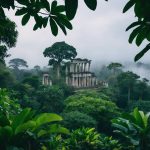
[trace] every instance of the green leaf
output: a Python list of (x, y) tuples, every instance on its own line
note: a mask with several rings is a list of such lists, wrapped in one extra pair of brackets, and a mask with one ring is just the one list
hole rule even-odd
[(30, 15), (29, 14), (25, 14), (22, 19), (22, 25), (26, 25), (30, 18)]
[(5, 16), (5, 15), (4, 11), (2, 7), (0, 7), (0, 16), (6, 17)]
[(65, 6), (64, 5), (60, 5), (56, 7), (55, 10), (56, 12), (60, 13), (65, 11)]
[(16, 128), (16, 127), (23, 123), (25, 123), (23, 122), (27, 120), (29, 116), (32, 117), (31, 113), (31, 109), (29, 108), (27, 108), (23, 110), (20, 114), (15, 117), (12, 123), (12, 126), (15, 130)]
[(147, 36), (146, 37), (149, 42), (150, 40), (150, 29), (147, 33)]
[(26, 5), (30, 3), (29, 2), (28, 0), (17, 0), (18, 3), (22, 5)]
[(134, 0), (130, 0), (125, 6), (123, 9), (123, 13), (124, 13), (130, 9), (135, 3), (135, 1)]
[(57, 16), (61, 23), (69, 29), (72, 30), (73, 29), (72, 25), (69, 21), (65, 15), (61, 14), (60, 14)]
[(50, 21), (50, 25), (52, 33), (54, 36), (57, 36), (58, 32), (58, 28), (56, 23), (52, 18), (51, 16)]
[(66, 29), (64, 25), (63, 24), (62, 25), (60, 21), (56, 16), (55, 20), (58, 25), (61, 29), (66, 36), (67, 34)]
[(133, 112), (133, 114), (136, 120), (137, 125), (141, 127), (144, 127), (143, 122), (142, 116), (141, 115), (138, 109), (139, 108), (135, 108)]
[(57, 133), (61, 134), (59, 133), (64, 134), (70, 134), (69, 130), (57, 124), (53, 124), (51, 125), (45, 130), (43, 130), (43, 129), (38, 132), (37, 136), (40, 137), (47, 135), (49, 135), (53, 133)]
[(74, 18), (77, 11), (78, 5), (78, 0), (65, 0), (65, 6), (66, 14), (68, 19), (71, 20)]
[(53, 122), (57, 121), (61, 121), (62, 119), (62, 117), (58, 116), (60, 115), (49, 113), (44, 113), (42, 114), (35, 119), (36, 123), (37, 123), (37, 127), (40, 127), (42, 125)]
[(147, 31), (147, 29), (146, 28), (142, 28), (139, 34), (137, 35), (136, 40), (136, 45), (139, 46), (140, 46), (144, 39), (146, 39)]
[(135, 37), (137, 36), (141, 29), (141, 26), (138, 27), (132, 31), (132, 33), (130, 35), (129, 39), (129, 43), (132, 43)]
[(48, 1), (46, 0), (41, 0), (42, 4), (46, 9), (49, 13), (50, 11), (50, 5)]
[(27, 122), (22, 124), (17, 127), (15, 131), (15, 134), (21, 133), (29, 130), (34, 128), (36, 126), (36, 122), (34, 121), (29, 121)]
[(136, 2), (134, 9), (135, 14), (138, 18), (142, 18), (144, 14), (143, 13), (143, 8), (141, 7), (142, 3), (139, 1), (140, 2)]
[(97, 0), (84, 0), (84, 1), (88, 7), (89, 8), (92, 10), (95, 10), (97, 6)]
[(38, 24), (35, 24), (33, 28), (34, 32), (35, 31), (39, 28)]
[(116, 123), (112, 123), (112, 126), (126, 133), (127, 133), (128, 129), (124, 126), (120, 125), (122, 124)]
[(55, 10), (57, 6), (57, 1), (56, 0), (52, 2), (51, 7), (51, 14), (55, 14), (56, 13)]
[(36, 15), (34, 17), (36, 23), (38, 27), (38, 28), (42, 28), (43, 23), (46, 23), (42, 21), (45, 19), (41, 17), (42, 16)]
[(48, 18), (46, 17), (44, 18), (43, 19), (43, 27), (45, 28), (46, 27), (48, 22)]
[(23, 8), (16, 11), (15, 15), (18, 16), (22, 15), (26, 13), (27, 13), (27, 8), (23, 7)]
[(135, 21), (137, 22), (133, 22), (132, 24), (127, 27), (126, 31), (127, 31), (132, 28), (138, 25), (140, 25), (144, 22), (140, 21)]
[(57, 124), (52, 124), (54, 125), (50, 125), (49, 128), (49, 133), (58, 133), (69, 134), (69, 130)]
[(141, 57), (143, 57), (146, 52), (150, 49), (150, 45), (149, 43), (146, 47), (135, 56), (134, 61), (138, 61)]
[(11, 9), (10, 8), (14, 9), (14, 0), (0, 0), (0, 6), (3, 8)]

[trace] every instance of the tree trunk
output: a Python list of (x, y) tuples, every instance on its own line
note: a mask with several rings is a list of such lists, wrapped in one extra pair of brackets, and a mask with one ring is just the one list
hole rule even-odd
[(57, 79), (60, 79), (60, 65), (57, 65)]

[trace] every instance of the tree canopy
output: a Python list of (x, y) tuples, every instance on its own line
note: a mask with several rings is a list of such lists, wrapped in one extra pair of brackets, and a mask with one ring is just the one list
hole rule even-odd
[[(55, 0), (50, 2), (47, 0), (13, 0), (9, 1), (1, 0), (0, 3), (0, 16), (5, 16), (4, 9), (17, 9), (15, 15), (18, 16), (23, 16), (22, 19), (22, 25), (26, 25), (32, 16), (33, 17), (35, 21), (35, 26), (34, 24), (33, 30), (37, 30), (39, 28), (45, 28), (49, 22), (51, 29), (52, 33), (55, 37), (58, 33), (59, 26), (64, 33), (65, 34), (67, 34), (66, 29), (66, 28), (71, 30), (72, 29), (72, 25), (70, 21), (74, 18), (77, 11), (78, 5), (78, 0), (64, 0), (64, 1), (63, 5), (62, 3), (58, 4), (58, 0)], [(125, 30), (127, 31), (132, 28), (134, 27), (135, 28), (130, 35), (129, 39), (129, 43), (132, 43), (135, 38), (135, 42), (137, 46), (140, 46), (143, 41), (145, 40), (150, 41), (150, 23), (149, 25), (150, 19), (149, 15), (150, 7), (150, 1), (148, 0), (143, 1), (135, 0), (128, 0), (128, 1), (123, 10), (123, 13), (127, 12), (130, 8), (134, 7), (134, 12), (137, 19), (138, 20), (134, 22)], [(96, 9), (97, 5), (97, 0), (84, 0), (85, 3), (89, 9), (94, 10)], [(150, 42), (145, 48), (136, 55), (135, 60), (136, 61), (140, 59), (150, 48)]]
[(60, 64), (63, 62), (61, 61), (70, 60), (76, 57), (77, 53), (75, 48), (72, 46), (71, 46), (64, 42), (57, 42), (55, 43), (50, 47), (46, 48), (43, 53), (44, 55), (44, 57), (48, 57), (50, 58), (49, 63), (49, 65), (51, 65), (55, 66), (57, 70), (57, 75), (59, 79), (60, 74), (59, 76), (60, 68)]
[(9, 61), (10, 68), (11, 67), (18, 70), (20, 66), (21, 67), (28, 67), (27, 62), (24, 60), (19, 58), (15, 58)]
[(16, 24), (8, 19), (7, 17), (2, 17), (0, 12), (0, 17), (1, 15), (0, 20), (0, 62), (5, 63), (4, 58), (10, 56), (7, 53), (8, 48), (15, 47), (17, 39), (18, 33), (16, 29)]

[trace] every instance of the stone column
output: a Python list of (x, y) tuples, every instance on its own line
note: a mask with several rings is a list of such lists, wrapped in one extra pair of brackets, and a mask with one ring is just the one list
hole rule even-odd
[(74, 73), (72, 76), (72, 85), (74, 88), (75, 83), (74, 85)]
[(78, 89), (80, 86), (80, 77), (78, 75)]
[(52, 86), (52, 82), (53, 81), (49, 80), (49, 85)]
[(66, 75), (68, 75), (68, 67), (67, 65), (65, 71)]
[(72, 72), (72, 62), (70, 65), (70, 72)]
[(66, 76), (66, 85), (69, 85), (68, 80), (68, 76)]
[(89, 84), (88, 83), (88, 76), (87, 74), (86, 81), (86, 86), (87, 88)]
[(91, 87), (91, 77), (89, 75), (89, 87)]
[(95, 85), (95, 77), (92, 77), (92, 87), (96, 86)]
[(70, 68), (70, 72), (74, 73), (74, 65), (75, 64), (71, 63)]
[(79, 86), (77, 84), (77, 77), (75, 77), (75, 87)]
[(81, 74), (81, 78), (80, 76), (81, 80), (81, 87), (83, 87), (83, 81), (82, 72)]
[(86, 73), (84, 76), (84, 87), (86, 87)]
[(44, 75), (42, 79), (42, 83), (44, 86)]
[(89, 72), (90, 70), (90, 60), (88, 63), (87, 71)]
[(79, 68), (78, 72), (81, 72), (81, 64), (79, 62)]
[(84, 64), (84, 72), (86, 72), (86, 61)]
[(76, 64), (76, 71), (78, 74), (78, 64)]

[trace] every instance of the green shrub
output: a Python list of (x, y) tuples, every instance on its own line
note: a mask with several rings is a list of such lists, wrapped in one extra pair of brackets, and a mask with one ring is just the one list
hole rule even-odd
[(65, 108), (63, 112), (66, 113), (68, 113), (74, 111), (79, 111), (79, 112), (87, 115), (93, 118), (97, 123), (97, 127), (98, 131), (111, 134), (110, 133), (112, 132), (111, 123), (111, 121), (110, 120), (119, 115), (119, 110), (115, 103), (114, 103), (110, 101), (104, 100), (100, 98), (97, 98), (78, 94), (76, 94), (69, 97), (65, 100)]
[(70, 138), (69, 138), (63, 142), (65, 142), (64, 146), (65, 145), (66, 150), (121, 150), (121, 146), (117, 140), (112, 139), (112, 137), (102, 136), (97, 132), (96, 132), (94, 128), (81, 128), (76, 130), (71, 133)]
[(123, 113), (121, 117), (117, 118), (112, 120), (112, 124), (115, 129), (114, 132), (118, 133), (119, 136), (120, 134), (120, 138), (124, 144), (127, 150), (130, 149), (149, 150), (150, 148), (149, 139), (150, 141), (150, 128), (149, 119), (150, 113), (145, 114), (143, 111), (139, 111), (138, 108), (135, 108), (133, 112), (129, 114), (130, 113)]
[(89, 115), (82, 113), (78, 111), (73, 111), (66, 113), (62, 114), (63, 118), (64, 118), (63, 123), (64, 126), (70, 129), (75, 129), (83, 127), (96, 127), (97, 122), (91, 117)]
[[(0, 145), (0, 149), (5, 150), (6, 150), (11, 147), (9, 146), (25, 149), (23, 150), (40, 149), (44, 145), (46, 145), (51, 135), (55, 133), (63, 133), (67, 134), (70, 132), (65, 128), (61, 127), (57, 122), (61, 121), (63, 119), (58, 115), (49, 113), (45, 113), (37, 115), (35, 115), (35, 112), (28, 108), (26, 108), (17, 115), (12, 119), (11, 120), (7, 118), (8, 117), (0, 113), (0, 141), (1, 141)], [(54, 123), (55, 121), (55, 125)]]

